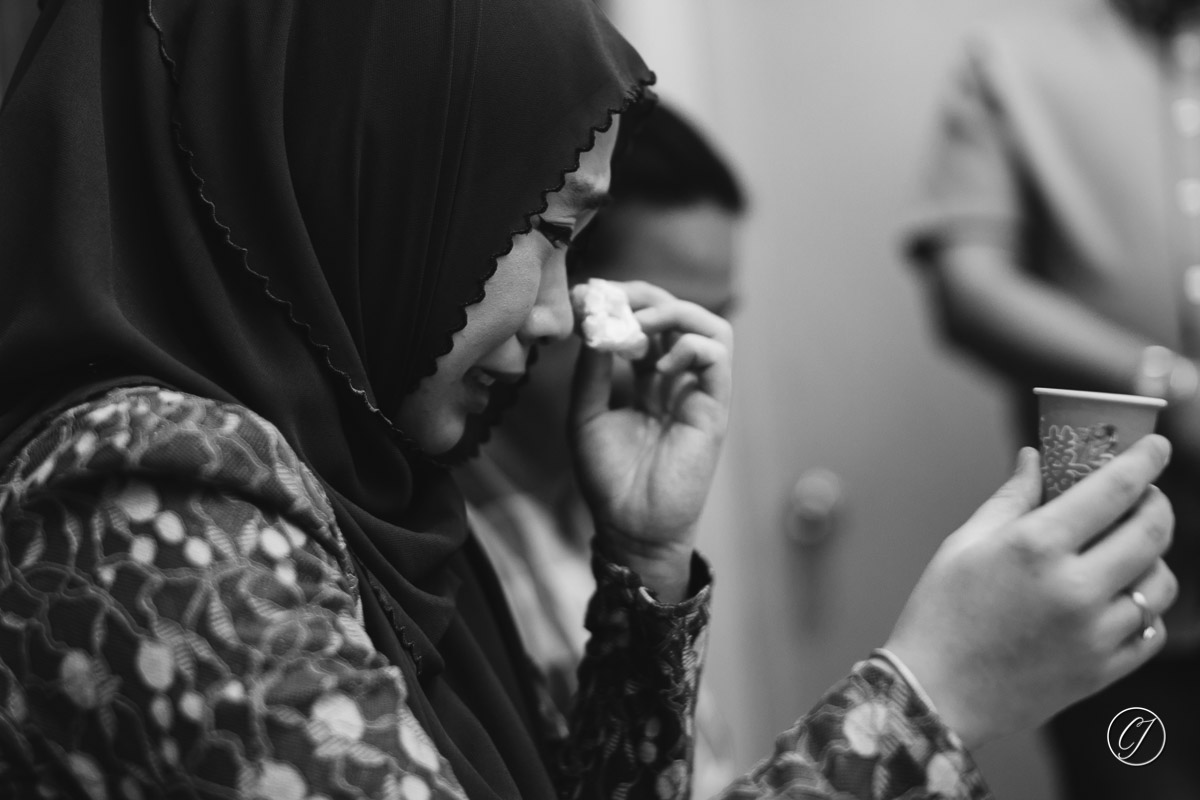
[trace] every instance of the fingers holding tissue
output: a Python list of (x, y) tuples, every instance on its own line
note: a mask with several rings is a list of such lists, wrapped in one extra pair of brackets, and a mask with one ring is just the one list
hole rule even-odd
[[(581, 486), (591, 508), (601, 542), (607, 552), (637, 571), (664, 598), (679, 598), (686, 584), (696, 524), (711, 484), (728, 421), (732, 390), (732, 329), (727, 321), (695, 304), (680, 300), (664, 290), (643, 282), (612, 282), (595, 280), (572, 290), (579, 328), (585, 342), (575, 372), (570, 419), (571, 438)], [(612, 408), (614, 353), (637, 357), (634, 364), (633, 400), (627, 407)], [(647, 339), (643, 351), (638, 334)]]

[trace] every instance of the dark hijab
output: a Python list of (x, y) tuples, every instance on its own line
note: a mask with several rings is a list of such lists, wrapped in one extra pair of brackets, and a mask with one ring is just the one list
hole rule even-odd
[(405, 672), (414, 690), (409, 702), (473, 798), (552, 797), (531, 724), (514, 636), (489, 570), (466, 541), (462, 499), (445, 469), (422, 456), (389, 419), (403, 395), (434, 370), (514, 235), (525, 230), (612, 115), (639, 99), (653, 75), (588, 0), (48, 0), (0, 112), (0, 439), (11, 448), (20, 427), (58, 399), (106, 382), (154, 382), (251, 408), (275, 424), (325, 485), (358, 568), (369, 633), (379, 649)]

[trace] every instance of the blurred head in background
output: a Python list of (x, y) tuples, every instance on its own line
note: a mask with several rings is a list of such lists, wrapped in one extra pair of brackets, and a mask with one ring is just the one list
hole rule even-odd
[(745, 197), (731, 170), (695, 127), (672, 109), (660, 104), (652, 111), (614, 172), (611, 190), (613, 202), (596, 221), (595, 228), (586, 232), (575, 254), (575, 271), (582, 277), (598, 277), (613, 280), (642, 280), (659, 285), (681, 298), (695, 302), (719, 314), (727, 315), (733, 301), (734, 235), (737, 220), (745, 210)]

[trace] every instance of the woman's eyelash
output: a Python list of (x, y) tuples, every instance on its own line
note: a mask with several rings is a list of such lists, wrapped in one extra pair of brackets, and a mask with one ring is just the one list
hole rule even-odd
[(561, 224), (549, 222), (545, 220), (539, 220), (535, 226), (539, 233), (545, 237), (551, 245), (557, 248), (566, 247), (570, 245), (572, 241), (574, 233), (573, 227)]

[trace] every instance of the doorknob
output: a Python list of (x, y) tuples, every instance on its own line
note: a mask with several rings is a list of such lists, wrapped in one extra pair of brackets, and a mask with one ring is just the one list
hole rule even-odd
[(843, 482), (837, 474), (828, 469), (818, 467), (807, 470), (800, 475), (788, 496), (786, 512), (785, 533), (789, 540), (803, 547), (816, 547), (828, 541), (838, 530), (844, 504), (844, 491)]

